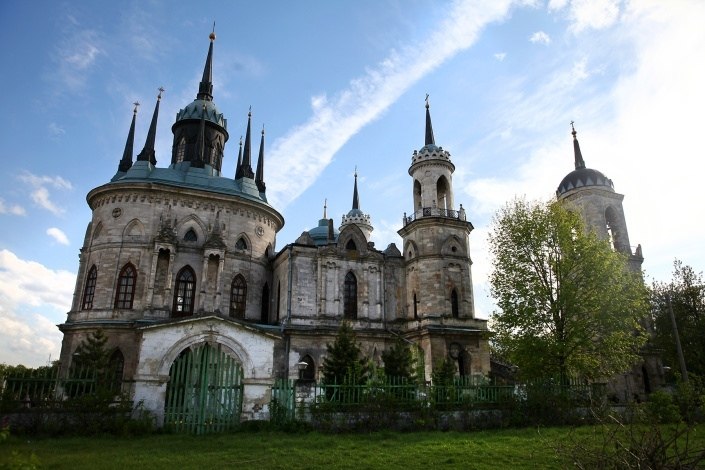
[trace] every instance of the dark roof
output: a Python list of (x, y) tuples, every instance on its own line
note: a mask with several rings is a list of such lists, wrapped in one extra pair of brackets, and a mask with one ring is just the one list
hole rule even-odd
[(556, 195), (560, 196), (573, 189), (590, 186), (599, 186), (614, 191), (614, 188), (612, 180), (608, 178), (601, 172), (590, 168), (580, 168), (571, 172), (563, 178), (556, 191)]

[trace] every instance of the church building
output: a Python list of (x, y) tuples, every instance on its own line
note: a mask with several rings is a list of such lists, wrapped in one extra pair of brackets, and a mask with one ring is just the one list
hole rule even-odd
[(452, 178), (455, 168), (449, 152), (436, 145), (428, 102), (426, 106), (424, 145), (413, 151), (408, 172), (412, 213), (403, 216), (401, 249), (393, 243), (379, 251), (370, 240), (372, 217), (361, 210), (356, 173), (352, 188), (352, 206), (338, 228), (325, 212), (315, 227), (278, 249), (275, 237), (285, 223), (282, 214), (268, 202), (265, 180), (264, 130), (261, 134), (257, 162), (252, 157), (251, 115), (248, 115), (244, 144), (240, 143), (234, 179), (220, 173), (228, 139), (228, 121), (214, 103), (212, 69), (215, 34), (211, 34), (203, 75), (195, 99), (178, 112), (172, 126), (173, 142), (170, 164), (158, 167), (154, 150), (161, 92), (157, 99), (144, 147), (133, 161), (135, 110), (121, 161), (112, 180), (88, 192), (87, 201), (93, 213), (82, 246), (72, 307), (60, 329), (64, 335), (60, 362), (65, 371), (71, 366), (80, 343), (99, 329), (106, 335), (111, 360), (131, 397), (157, 416), (159, 423), (170, 422), (194, 398), (183, 395), (198, 380), (202, 402), (222, 407), (225, 402), (241, 403), (241, 419), (267, 419), (271, 387), (279, 378), (319, 380), (328, 342), (332, 344), (343, 321), (350, 323), (365, 355), (381, 366), (381, 354), (401, 337), (417, 351), (427, 379), (442, 360), (451, 358), (461, 376), (488, 376), (490, 369), (487, 320), (475, 318), (469, 237), (473, 229), (461, 204), (456, 205)]

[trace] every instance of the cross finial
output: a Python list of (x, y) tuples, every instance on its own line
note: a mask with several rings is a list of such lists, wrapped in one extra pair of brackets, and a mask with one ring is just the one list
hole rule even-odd
[(425, 99), (425, 103), (427, 109), (429, 106), (429, 94), (427, 92)]
[(356, 179), (357, 177), (357, 166), (355, 166), (354, 175)]
[(158, 99), (159, 101), (161, 98), (162, 93), (166, 90), (162, 87), (161, 87), (157, 90), (159, 90)]
[(209, 38), (212, 42), (213, 41), (216, 39), (215, 30), (215, 22), (214, 20), (213, 25), (212, 32), (210, 33)]
[(327, 217), (327, 198), (325, 198), (324, 201), (324, 207), (323, 218), (326, 219)]
[(137, 113), (137, 109), (140, 105), (141, 104), (137, 101), (136, 101), (133, 103), (134, 107), (133, 113), (135, 114)]
[(265, 127), (263, 123), (262, 128), (261, 134), (264, 136), (265, 132)]

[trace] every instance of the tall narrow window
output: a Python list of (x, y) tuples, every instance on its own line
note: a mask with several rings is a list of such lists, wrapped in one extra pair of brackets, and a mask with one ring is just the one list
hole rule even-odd
[(182, 137), (179, 142), (177, 146), (176, 155), (176, 163), (178, 163), (184, 161), (185, 155), (186, 145), (186, 141), (184, 137)]
[(87, 310), (92, 309), (97, 279), (97, 269), (94, 264), (90, 269), (87, 276), (83, 296), (82, 309)]
[(276, 318), (276, 323), (279, 323), (280, 317), (281, 296), (281, 283), (279, 280), (278, 284), (277, 293), (277, 297)]
[(414, 291), (413, 296), (413, 313), (414, 319), (418, 320), (418, 307), (417, 309), (418, 304), (417, 295)]
[(451, 310), (452, 316), (453, 318), (457, 318), (459, 317), (459, 313), (458, 296), (457, 292), (454, 288), (451, 293)]
[(343, 294), (344, 296), (344, 317), (347, 319), (357, 319), (357, 283), (355, 275), (349, 271), (345, 277)]
[(230, 315), (232, 317), (241, 319), (245, 319), (247, 288), (245, 278), (238, 273), (233, 280), (231, 288)]
[(172, 313), (173, 317), (181, 317), (193, 315), (196, 281), (195, 273), (190, 266), (186, 266), (179, 271), (176, 277), (174, 295), (174, 301)]
[(109, 388), (114, 393), (120, 392), (123, 380), (124, 362), (124, 357), (122, 353), (119, 349), (116, 349), (109, 358), (108, 369), (109, 376), (105, 377), (109, 382)]
[(261, 309), (260, 320), (263, 325), (269, 323), (269, 288), (266, 282), (262, 290)]
[(120, 272), (118, 279), (115, 301), (115, 309), (132, 309), (135, 291), (136, 275), (136, 269), (131, 263), (127, 263)]

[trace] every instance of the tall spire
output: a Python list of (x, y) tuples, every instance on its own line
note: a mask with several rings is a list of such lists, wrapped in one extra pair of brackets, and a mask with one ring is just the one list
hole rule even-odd
[(426, 94), (426, 102), (425, 106), (426, 110), (426, 116), (425, 139), (425, 145), (435, 145), (435, 141), (433, 131), (431, 120), (429, 106), (430, 108), (429, 101), (429, 96), (430, 95)]
[(263, 174), (264, 170), (263, 168), (264, 164), (264, 125), (261, 132), (261, 140), (257, 165), (255, 178), (255, 182), (260, 192), (266, 192), (266, 187)]
[(246, 132), (245, 139), (243, 154), (243, 158), (241, 167), (241, 171), (240, 175), (236, 175), (236, 179), (241, 177), (254, 178), (254, 174), (252, 170), (251, 159), (251, 108), (248, 114), (248, 120)]
[(160, 102), (162, 93), (164, 92), (164, 88), (160, 86), (155, 108), (145, 144), (144, 148), (137, 157), (137, 161), (149, 161), (152, 165), (156, 165), (155, 148), (156, 129)]
[(140, 102), (135, 102), (131, 124), (125, 146), (124, 152), (122, 158), (119, 163), (118, 172), (125, 172), (129, 170), (133, 164), (132, 159), (133, 155), (134, 137), (135, 126), (137, 110)]
[(209, 35), (210, 43), (206, 61), (204, 68), (202, 79), (199, 85), (199, 90), (197, 95), (197, 99), (212, 101), (213, 98), (212, 94), (213, 90), (212, 79), (212, 64), (213, 46), (216, 36), (214, 32), (215, 27), (215, 23), (214, 21), (213, 30)]
[(585, 163), (582, 156), (578, 140), (577, 139), (577, 133), (574, 127), (574, 121), (571, 121), (571, 125), (573, 138), (574, 149), (575, 161), (575, 170), (585, 168)]
[(355, 168), (355, 172), (354, 177), (355, 178), (354, 185), (354, 189), (352, 207), (353, 210), (359, 210), (359, 199), (358, 195), (357, 178), (357, 172)]
[(236, 166), (235, 179), (237, 179), (241, 177), (242, 173), (242, 161), (243, 145), (242, 136), (240, 136), (238, 157)]

